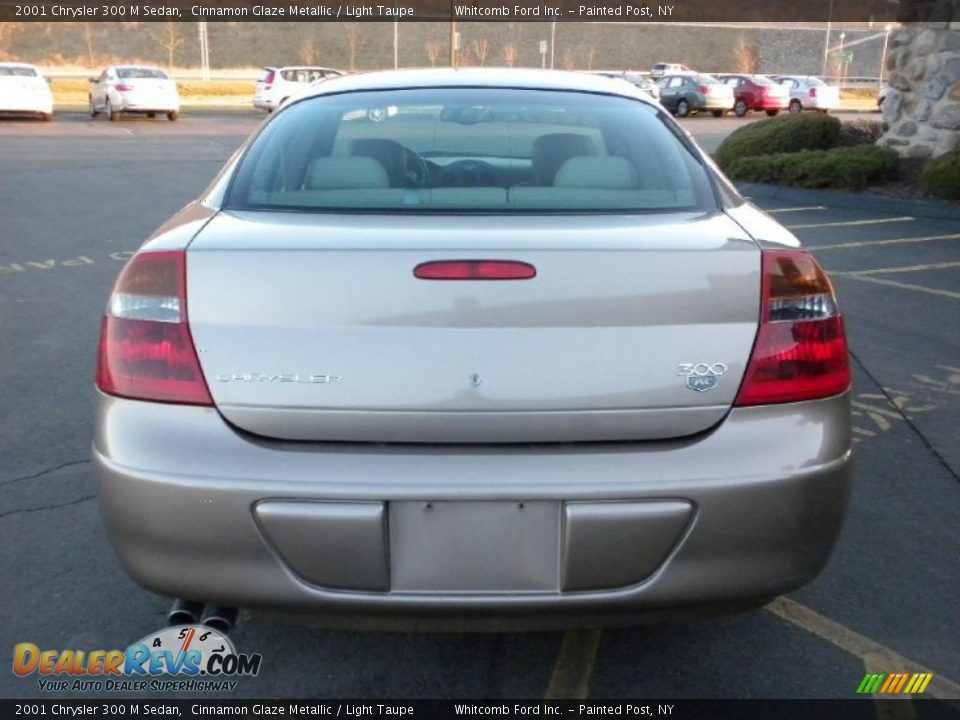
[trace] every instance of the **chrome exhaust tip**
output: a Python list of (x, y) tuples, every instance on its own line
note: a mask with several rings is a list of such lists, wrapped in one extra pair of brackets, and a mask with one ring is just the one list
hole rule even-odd
[(204, 610), (204, 604), (197, 602), (178, 599), (174, 602), (168, 614), (168, 621), (169, 625), (173, 626), (197, 624), (198, 621)]
[(201, 624), (212, 629), (225, 636), (229, 635), (236, 623), (238, 615), (238, 608), (225, 606), (213, 605), (207, 607), (202, 619)]

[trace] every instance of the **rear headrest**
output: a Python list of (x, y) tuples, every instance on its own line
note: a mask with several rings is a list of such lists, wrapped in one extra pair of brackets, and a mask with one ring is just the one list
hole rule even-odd
[(557, 172), (554, 185), (558, 187), (588, 188), (618, 190), (637, 188), (637, 176), (634, 166), (625, 158), (618, 156), (577, 156), (565, 161)]
[(310, 167), (304, 186), (308, 190), (333, 189), (365, 189), (390, 187), (387, 172), (381, 164), (372, 158), (364, 156), (326, 156), (315, 159)]
[(569, 157), (591, 155), (596, 153), (596, 148), (592, 139), (586, 135), (575, 133), (552, 133), (537, 137), (532, 146), (531, 157), (534, 185), (553, 185), (557, 171)]

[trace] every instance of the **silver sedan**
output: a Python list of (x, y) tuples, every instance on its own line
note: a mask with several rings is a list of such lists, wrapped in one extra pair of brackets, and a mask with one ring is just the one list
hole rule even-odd
[(97, 366), (99, 416), (93, 448), (101, 510), (116, 549), (134, 579), (199, 614), (199, 606), (268, 608), (313, 616), (328, 624), (494, 627), (629, 622), (754, 606), (813, 580), (827, 561), (844, 518), (850, 487), (849, 363), (843, 320), (828, 277), (788, 231), (746, 202), (660, 106), (635, 87), (579, 73), (469, 69), (381, 72), (332, 79), (284, 106), (246, 143), (205, 193), (156, 232), (125, 267), (107, 304)]

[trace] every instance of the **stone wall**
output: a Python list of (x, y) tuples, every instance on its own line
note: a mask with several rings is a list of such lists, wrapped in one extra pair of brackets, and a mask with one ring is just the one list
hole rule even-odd
[(927, 158), (939, 156), (960, 146), (960, 29), (956, 29), (956, 23), (917, 23), (903, 26), (891, 35), (886, 65), (889, 72), (887, 82), (891, 88), (883, 103), (883, 114), (886, 130), (878, 143), (895, 150), (904, 157)]

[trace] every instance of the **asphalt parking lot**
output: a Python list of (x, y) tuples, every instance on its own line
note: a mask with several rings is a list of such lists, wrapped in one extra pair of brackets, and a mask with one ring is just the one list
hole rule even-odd
[[(960, 532), (960, 222), (831, 206), (756, 198), (757, 203), (798, 234), (832, 274), (847, 321), (854, 361), (854, 422), (857, 439), (856, 481), (848, 519), (834, 557), (818, 581), (766, 608), (738, 616), (685, 625), (548, 633), (475, 635), (374, 633), (315, 630), (270, 622), (247, 613), (233, 636), (239, 650), (264, 654), (264, 670), (238, 688), (239, 697), (410, 697), (537, 698), (852, 697), (865, 672), (934, 672), (926, 694), (960, 700)], [(246, 113), (112, 123), (67, 113), (51, 123), (0, 120), (0, 576), (0, 633), (5, 651), (27, 640), (45, 648), (119, 648), (162, 626), (170, 603), (139, 588), (125, 576), (100, 527), (88, 457), (93, 411), (93, 368), (100, 317), (110, 286), (126, 258), (154, 228), (201, 190), (260, 118)], [(686, 126), (709, 147), (738, 119), (692, 118)], [(37, 681), (0, 671), (0, 697), (36, 697)]]

